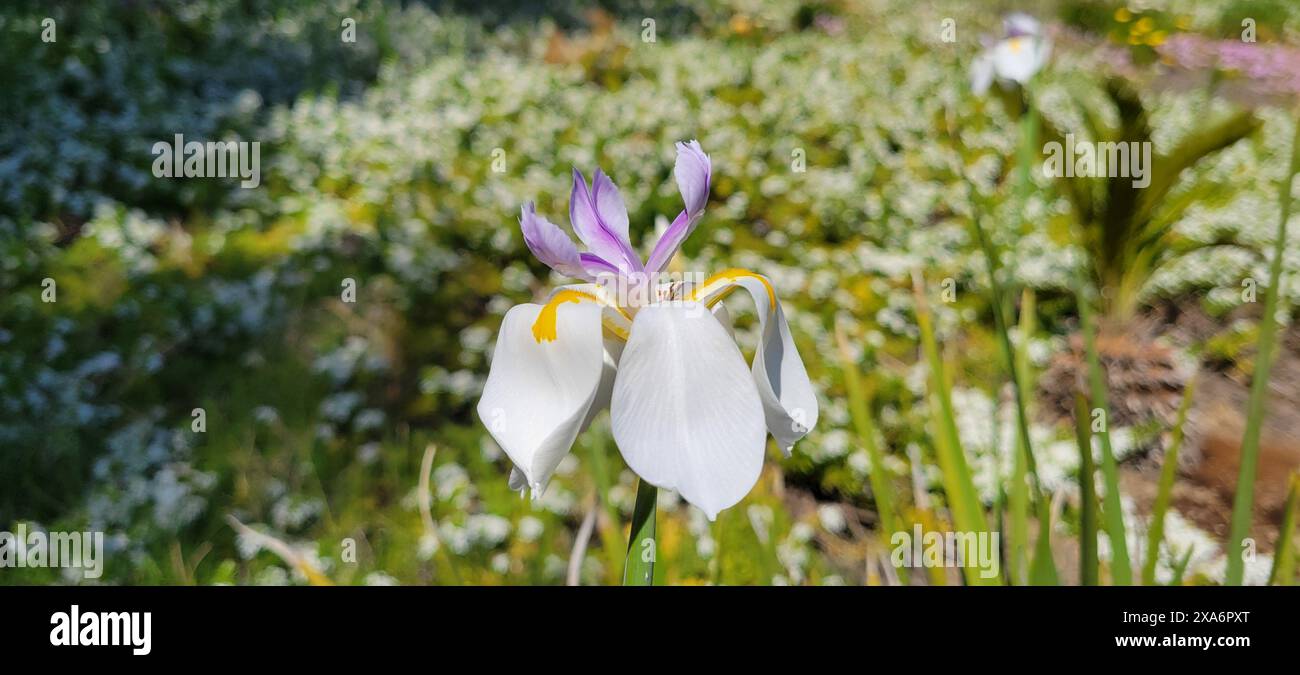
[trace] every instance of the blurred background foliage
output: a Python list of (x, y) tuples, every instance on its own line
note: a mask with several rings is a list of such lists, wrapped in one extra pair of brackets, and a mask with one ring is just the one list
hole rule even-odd
[[(507, 488), (508, 462), (472, 414), (501, 315), (559, 281), (526, 252), (515, 217), (526, 199), (562, 222), (572, 167), (606, 169), (628, 200), (635, 243), (681, 207), (671, 175), (673, 141), (698, 138), (716, 167), (708, 214), (680, 257), (686, 270), (750, 267), (774, 278), (824, 407), (820, 426), (783, 461), (775, 449), (754, 493), (712, 524), (669, 492), (660, 496), (659, 580), (676, 583), (890, 583), (865, 444), (853, 428), (842, 367), (862, 369), (885, 481), (899, 496), (901, 520), (945, 529), (910, 276), (917, 269), (934, 291), (932, 306), (975, 487), (995, 515), (1015, 445), (980, 251), (968, 228), (974, 208), (1007, 258), (1008, 282), (1036, 294), (1038, 330), (1019, 348), (1044, 381), (1034, 403), (1040, 475), (1064, 515), (1055, 528), (1064, 541), (1078, 532), (1074, 428), (1051, 409), (1072, 409), (1076, 277), (1115, 263), (1080, 236), (1079, 200), (1035, 171), (1025, 204), (1006, 198), (1018, 140), (1015, 110), (969, 93), (966, 67), (1006, 10), (1026, 9), (1059, 29), (1057, 54), (1034, 94), (1048, 131), (1121, 134), (1126, 116), (1107, 83), (1129, 86), (1157, 155), (1199, 137), (1209, 113), (1250, 116), (1239, 137), (1170, 179), (1170, 195), (1188, 195), (1166, 219), (1119, 328), (1102, 342), (1146, 370), (1110, 385), (1136, 412), (1111, 433), (1137, 487), (1124, 507), (1143, 513), (1142, 483), (1158, 463), (1187, 372), (1209, 368), (1227, 384), (1200, 388), (1195, 417), (1213, 428), (1249, 372), (1256, 312), (1241, 303), (1242, 279), (1262, 280), (1290, 138), (1287, 109), (1271, 100), (1238, 101), (1205, 86), (1161, 86), (1158, 31), (1235, 40), (1244, 15), (1257, 19), (1259, 42), (1295, 43), (1300, 9), (1288, 1), (995, 3), (801, 0), (571, 3), (289, 1), (9, 3), (0, 22), (0, 454), (0, 525), (107, 531), (107, 583), (308, 583), (314, 571), (336, 583), (564, 583), (580, 522), (596, 509), (597, 533), (575, 573), (582, 583), (617, 583), (635, 484), (600, 421), (580, 441), (543, 498), (527, 502)], [(260, 141), (262, 186), (241, 190), (236, 180), (153, 178), (151, 146), (180, 132), (188, 139)], [(1215, 541), (1217, 475), (1203, 467), (1215, 439), (1191, 429), (1186, 478), (1212, 494), (1166, 524), (1166, 536), (1196, 548), (1190, 562), (1161, 564), (1162, 580), (1213, 581), (1223, 559)], [(1300, 244), (1288, 241), (1282, 307), (1290, 318), (1300, 297)], [(53, 570), (4, 570), (0, 583), (78, 582)], [(289, 545), (292, 560), (231, 526), (229, 516)], [(741, 311), (737, 335), (751, 349), (757, 322)], [(41, 302), (42, 279), (57, 281), (57, 303)], [(1281, 481), (1300, 449), (1279, 448)], [(356, 19), (356, 43), (341, 41), (343, 17)], [(44, 17), (56, 19), (57, 42), (40, 40)], [(956, 19), (957, 41), (940, 41), (944, 18)], [(346, 278), (358, 283), (356, 303), (339, 300)], [(193, 409), (205, 409), (206, 433), (191, 431)], [(1152, 19), (1135, 43), (1130, 25)], [(938, 301), (949, 280), (954, 302)]]

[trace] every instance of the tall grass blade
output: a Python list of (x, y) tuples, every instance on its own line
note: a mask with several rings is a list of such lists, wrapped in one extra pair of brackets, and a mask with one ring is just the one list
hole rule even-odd
[(1241, 458), (1229, 538), (1225, 585), (1241, 585), (1244, 574), (1243, 543), (1251, 523), (1261, 428), (1265, 412), (1268, 383), (1272, 369), (1277, 329), (1277, 316), (1283, 256), (1285, 249), (1287, 222), (1291, 214), (1291, 186), (1300, 167), (1300, 114), (1298, 116), (1289, 169), (1284, 177), (1280, 191), (1281, 212), (1271, 264), (1263, 317), (1260, 322), (1256, 364), (1247, 409), (1246, 428), (1241, 450)]
[(1270, 585), (1292, 586), (1295, 580), (1296, 564), (1295, 535), (1297, 512), (1300, 508), (1300, 471), (1291, 475), (1287, 500), (1275, 550), (1274, 564), (1270, 574)]
[(860, 442), (866, 450), (870, 463), (870, 481), (885, 540), (901, 529), (897, 516), (896, 502), (893, 489), (885, 474), (882, 452), (877, 441), (875, 424), (870, 412), (870, 402), (858, 365), (852, 361), (847, 339), (838, 325), (835, 333), (847, 395), (850, 415)]
[(1076, 393), (1075, 418), (1075, 432), (1080, 455), (1079, 478), (1080, 496), (1080, 586), (1096, 586), (1099, 582), (1099, 563), (1097, 545), (1097, 501), (1095, 483), (1095, 466), (1092, 453), (1089, 406), (1082, 394)]
[[(935, 443), (943, 481), (956, 530), (969, 533), (990, 532), (981, 501), (975, 489), (956, 426), (956, 417), (951, 398), (951, 388), (934, 333), (933, 322), (924, 290), (924, 283), (919, 272), (913, 272), (913, 280), (917, 319), (923, 350), (929, 369), (929, 387), (934, 411)], [(1000, 579), (984, 579), (974, 565), (962, 568), (968, 583), (972, 585), (997, 585)]]
[(638, 484), (624, 570), (623, 585), (628, 586), (653, 586), (655, 557), (657, 552), (656, 531), (656, 516), (657, 488), (641, 479)]
[[(1018, 437), (1013, 461), (1010, 486), (1008, 490), (1008, 558), (1008, 571), (1012, 583), (1022, 585), (1028, 582), (1028, 505), (1029, 501), (1027, 464), (1026, 459), (1027, 450), (1023, 441)], [(1036, 329), (1036, 303), (1034, 291), (1026, 288), (1022, 294), (1019, 333), (1020, 340), (1015, 354), (1020, 391), (1032, 390), (1032, 377), (1028, 349), (1029, 342)]]
[[(991, 303), (1002, 357), (1009, 373), (1015, 395), (1018, 447), (1023, 449), (1026, 466), (1031, 482), (1039, 523), (1038, 541), (1031, 567), (1034, 571), (1030, 582), (1036, 584), (1055, 585), (1059, 580), (1051, 554), (1050, 541), (1050, 505), (1042, 491), (1030, 436), (1025, 387), (1019, 373), (1008, 327), (1007, 308), (999, 279), (999, 257), (983, 228), (978, 210), (972, 216), (972, 224), (986, 261), (990, 284)], [(976, 192), (972, 186), (972, 196)]]
[(1143, 585), (1154, 585), (1160, 549), (1163, 539), (1165, 518), (1171, 502), (1172, 487), (1176, 476), (1179, 455), (1184, 437), (1184, 428), (1195, 390), (1195, 377), (1187, 383), (1172, 434), (1171, 443), (1164, 456), (1157, 494), (1152, 511), (1151, 523), (1148, 528), (1146, 552), (1141, 581)]
[(1098, 433), (1101, 447), (1102, 473), (1105, 486), (1103, 501), (1103, 515), (1112, 553), (1111, 576), (1115, 585), (1132, 585), (1132, 569), (1127, 547), (1126, 530), (1123, 518), (1117, 466), (1109, 436), (1109, 410), (1106, 377), (1096, 346), (1096, 328), (1090, 302), (1085, 296), (1081, 286), (1077, 296), (1087, 357), (1091, 398), (1093, 405), (1102, 410), (1104, 423)]
[(1195, 549), (1194, 545), (1189, 545), (1186, 551), (1182, 557), (1176, 560), (1173, 570), (1173, 577), (1170, 586), (1182, 586), (1185, 574)]

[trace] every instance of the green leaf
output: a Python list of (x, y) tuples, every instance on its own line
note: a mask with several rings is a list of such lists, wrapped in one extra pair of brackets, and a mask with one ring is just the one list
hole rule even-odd
[(1097, 503), (1095, 483), (1095, 467), (1092, 455), (1091, 436), (1089, 426), (1090, 416), (1088, 403), (1082, 394), (1076, 393), (1075, 416), (1075, 429), (1080, 458), (1078, 477), (1081, 497), (1080, 510), (1080, 586), (1096, 586), (1099, 582), (1099, 563), (1097, 545)]
[[(959, 531), (973, 533), (990, 532), (981, 501), (975, 489), (956, 426), (955, 415), (950, 393), (951, 389), (933, 329), (933, 322), (924, 292), (924, 283), (918, 271), (913, 276), (917, 321), (921, 336), (922, 347), (929, 369), (929, 388), (934, 411), (933, 420), (935, 427), (934, 439), (945, 491), (955, 527)], [(964, 566), (963, 571), (969, 585), (998, 585), (1000, 580), (983, 578), (975, 566)]]
[(1300, 167), (1300, 116), (1298, 116), (1289, 169), (1282, 182), (1280, 193), (1281, 211), (1274, 248), (1263, 316), (1260, 322), (1256, 364), (1248, 402), (1246, 428), (1241, 450), (1241, 458), (1228, 543), (1226, 585), (1241, 585), (1244, 574), (1244, 563), (1241, 552), (1251, 522), (1260, 437), (1268, 392), (1268, 381), (1272, 370), (1277, 330), (1279, 291), (1288, 220), (1291, 212), (1291, 186)]
[[(1030, 575), (1052, 585), (1056, 583), (1057, 576), (1050, 548), (1050, 505), (1042, 492), (1030, 435), (1026, 399), (1026, 388), (1019, 375), (1008, 328), (1007, 308), (999, 278), (999, 255), (983, 229), (978, 209), (972, 216), (972, 225), (984, 255), (990, 282), (990, 303), (994, 316), (1001, 355), (1012, 382), (1017, 412), (1017, 429), (1018, 447), (1024, 450), (1023, 456), (1031, 483), (1038, 514), (1039, 528), (1039, 538), (1035, 553), (1035, 560), (1031, 565), (1035, 571)], [(971, 194), (977, 194), (972, 185)]]
[[(1012, 584), (1025, 584), (1028, 580), (1027, 562), (1028, 530), (1028, 491), (1027, 450), (1022, 439), (1018, 437), (1011, 475), (1011, 484), (1008, 491), (1009, 512), (1008, 571)], [(1025, 289), (1022, 294), (1019, 332), (1020, 340), (1015, 354), (1020, 391), (1031, 391), (1033, 386), (1028, 349), (1029, 342), (1036, 329), (1036, 299), (1032, 289)]]
[[(883, 455), (876, 438), (876, 427), (870, 411), (870, 401), (857, 364), (852, 361), (846, 338), (838, 325), (835, 334), (848, 398), (849, 412), (859, 439), (867, 452), (870, 464), (869, 478), (881, 524), (881, 542), (888, 542), (892, 534), (902, 530), (898, 517), (894, 493), (884, 467)], [(898, 568), (900, 579), (906, 583), (907, 568)]]
[(1126, 532), (1123, 516), (1117, 466), (1109, 436), (1109, 410), (1106, 377), (1096, 346), (1095, 326), (1090, 303), (1081, 289), (1077, 296), (1087, 356), (1092, 404), (1104, 412), (1104, 424), (1099, 432), (1102, 454), (1102, 471), (1105, 488), (1103, 511), (1106, 531), (1111, 545), (1112, 559), (1111, 577), (1116, 585), (1130, 585), (1132, 581), (1132, 570), (1127, 548)]
[(1274, 564), (1270, 574), (1270, 584), (1286, 586), (1292, 585), (1295, 579), (1296, 567), (1296, 549), (1294, 537), (1298, 512), (1300, 508), (1300, 472), (1294, 472), (1291, 476), (1286, 504), (1275, 550)]
[(654, 572), (654, 565), (657, 549), (655, 526), (656, 516), (657, 488), (643, 480), (639, 480), (625, 563), (623, 585), (628, 586), (653, 586)]

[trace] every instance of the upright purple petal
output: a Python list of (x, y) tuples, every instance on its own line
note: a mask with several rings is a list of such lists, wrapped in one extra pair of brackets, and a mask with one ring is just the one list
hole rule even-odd
[(685, 204), (687, 212), (693, 216), (703, 211), (708, 199), (711, 174), (711, 160), (702, 150), (697, 140), (686, 143), (677, 142), (676, 146), (677, 152), (674, 175)]
[(660, 237), (646, 262), (645, 271), (652, 275), (663, 271), (684, 240), (688, 237), (699, 220), (699, 215), (692, 217), (684, 209), (675, 219)]
[[(612, 263), (625, 272), (639, 271), (642, 266), (639, 258), (633, 251), (628, 240), (628, 222), (626, 209), (616, 187), (603, 173), (598, 170), (591, 190), (589, 190), (584, 176), (575, 168), (573, 172), (573, 187), (570, 200), (570, 217), (575, 232), (591, 252)], [(615, 221), (612, 225), (604, 219), (606, 214)]]
[(543, 217), (536, 214), (534, 203), (528, 202), (521, 209), (520, 225), (526, 245), (538, 259), (556, 271), (567, 276), (589, 281), (595, 277), (587, 271), (583, 264), (579, 253), (573, 242), (560, 228)]
[[(628, 211), (618, 189), (609, 177), (598, 168), (594, 174), (592, 186), (592, 199), (599, 220), (605, 229), (617, 238), (624, 248), (631, 252)], [(633, 252), (632, 257), (636, 257)]]

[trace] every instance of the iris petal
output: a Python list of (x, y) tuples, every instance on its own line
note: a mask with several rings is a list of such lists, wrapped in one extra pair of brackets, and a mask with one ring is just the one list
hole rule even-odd
[(719, 511), (740, 502), (760, 476), (766, 443), (762, 403), (739, 350), (720, 322), (702, 305), (694, 302), (646, 306), (637, 313), (628, 342), (620, 359), (611, 402), (612, 435), (629, 467), (640, 477), (653, 485), (678, 491), (688, 502), (702, 509), (711, 521)]
[(541, 304), (524, 304), (511, 308), (506, 314), (499, 333), (489, 373), (477, 411), (486, 428), (535, 490), (543, 489), (560, 461), (572, 446), (598, 394), (605, 358), (601, 326), (601, 306), (592, 302), (563, 303), (556, 308), (557, 340), (536, 341), (532, 328), (542, 310)]

